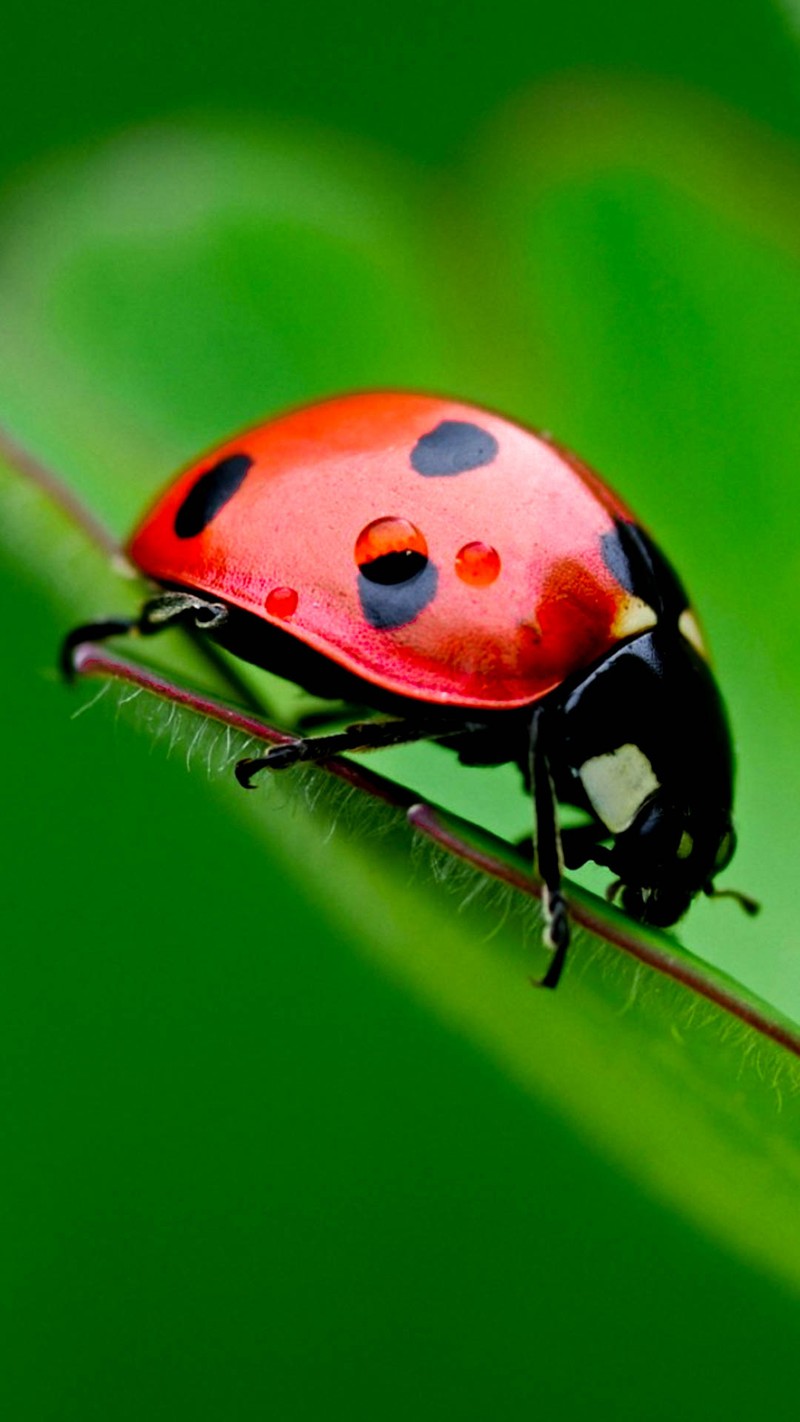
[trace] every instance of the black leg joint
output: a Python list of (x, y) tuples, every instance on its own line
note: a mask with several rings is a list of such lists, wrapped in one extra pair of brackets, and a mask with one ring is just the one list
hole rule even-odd
[(200, 631), (211, 631), (220, 627), (228, 620), (229, 612), (226, 604), (210, 601), (190, 592), (173, 591), (164, 593), (149, 600), (144, 604), (137, 625), (142, 635), (153, 635), (167, 626), (184, 622)]

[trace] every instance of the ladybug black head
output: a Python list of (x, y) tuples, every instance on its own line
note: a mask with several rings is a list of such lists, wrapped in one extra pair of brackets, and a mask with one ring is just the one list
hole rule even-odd
[(710, 886), (713, 876), (725, 867), (733, 855), (735, 839), (729, 813), (706, 805), (680, 806), (671, 803), (661, 794), (655, 794), (643, 807), (630, 827), (617, 838), (612, 856), (613, 868), (623, 882), (622, 903), (625, 910), (640, 921), (661, 927), (671, 926), (686, 912), (693, 897)]
[(693, 896), (691, 892), (677, 889), (672, 885), (667, 888), (652, 889), (627, 887), (622, 891), (621, 902), (626, 912), (640, 922), (649, 924), (655, 927), (669, 927), (679, 920), (688, 909)]
[(594, 858), (611, 868), (622, 886), (622, 906), (637, 919), (663, 928), (678, 921), (698, 893), (714, 893), (713, 878), (730, 862), (735, 844), (731, 820), (733, 762), (730, 735), (722, 701), (707, 663), (678, 628), (665, 623), (617, 647), (572, 686), (562, 704), (556, 751), (557, 782), (569, 784), (566, 769), (591, 810), (613, 844)]

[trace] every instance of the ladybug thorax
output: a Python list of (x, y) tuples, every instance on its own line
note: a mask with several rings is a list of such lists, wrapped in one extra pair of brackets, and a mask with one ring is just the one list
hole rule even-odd
[(198, 589), (273, 623), (368, 681), (399, 695), (434, 702), (502, 709), (532, 703), (631, 634), (655, 623), (654, 610), (621, 581), (613, 554), (616, 528), (627, 511), (578, 461), (525, 429), (470, 405), (418, 395), (370, 394), (329, 401), (250, 430), (186, 471), (163, 496), (133, 537), (129, 551), (140, 568), (161, 582)]

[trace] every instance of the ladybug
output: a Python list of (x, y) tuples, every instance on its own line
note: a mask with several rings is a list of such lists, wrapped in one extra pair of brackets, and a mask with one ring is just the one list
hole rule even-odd
[[(256, 771), (427, 738), (444, 742), (469, 766), (516, 762), (533, 799), (537, 864), (544, 888), (545, 940), (553, 954), (541, 985), (555, 987), (564, 965), (570, 931), (561, 886), (562, 869), (592, 861), (610, 869), (625, 911), (644, 923), (668, 927), (683, 915), (696, 893), (717, 894), (712, 881), (733, 857), (733, 757), (727, 719), (695, 618), (679, 577), (627, 507), (583, 462), (548, 438), (472, 404), (417, 393), (373, 392), (336, 397), (283, 415), (232, 438), (178, 475), (137, 527), (126, 549), (135, 566), (161, 587), (133, 621), (114, 620), (80, 626), (65, 639), (64, 664), (70, 670), (74, 649), (86, 640), (132, 631), (148, 635), (175, 623), (189, 624), (234, 653), (327, 698), (373, 707), (390, 717), (354, 724), (340, 733), (296, 740), (236, 766), (237, 778), (248, 788)], [(559, 802), (582, 810), (587, 823), (569, 830), (558, 827)]]

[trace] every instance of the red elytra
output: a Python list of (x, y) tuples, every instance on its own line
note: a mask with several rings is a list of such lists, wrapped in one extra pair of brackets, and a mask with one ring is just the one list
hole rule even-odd
[(331, 399), (281, 416), (232, 438), (178, 475), (136, 530), (127, 549), (136, 566), (159, 582), (211, 595), (277, 625), (354, 674), (394, 694), (431, 703), (500, 710), (529, 705), (654, 620), (652, 610), (623, 588), (603, 558), (601, 538), (614, 531), (614, 517), (631, 520), (630, 511), (581, 461), (544, 437), (472, 404), (411, 393), (377, 392)]

